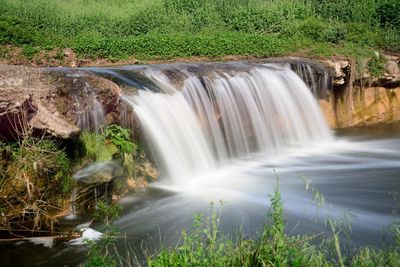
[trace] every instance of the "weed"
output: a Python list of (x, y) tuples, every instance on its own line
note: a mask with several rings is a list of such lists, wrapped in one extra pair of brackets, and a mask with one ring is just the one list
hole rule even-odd
[(368, 66), (370, 74), (374, 77), (378, 77), (382, 75), (383, 74), (385, 69), (384, 68), (385, 60), (378, 56), (377, 56), (372, 57), (368, 62)]
[(32, 60), (35, 56), (40, 50), (39, 48), (31, 46), (32, 45), (24, 45), (23, 48), (23, 55), (28, 59)]
[[(332, 234), (332, 238), (323, 238), (320, 242), (316, 242), (316, 237), (321, 236), (323, 233), (312, 236), (290, 236), (285, 233), (286, 225), (284, 218), (284, 207), (278, 183), (270, 200), (271, 208), (267, 215), (267, 220), (258, 239), (246, 239), (241, 233), (235, 238), (224, 235), (220, 230), (222, 206), (217, 210), (212, 202), (208, 215), (198, 214), (194, 215), (193, 223), (190, 231), (183, 230), (181, 234), (181, 241), (177, 246), (169, 248), (163, 248), (152, 255), (148, 255), (145, 262), (141, 263), (133, 250), (125, 253), (130, 256), (126, 259), (108, 257), (104, 257), (110, 253), (104, 249), (115, 241), (112, 237), (110, 242), (97, 247), (96, 253), (89, 253), (91, 266), (113, 266), (117, 264), (124, 266), (168, 266), (172, 267), (177, 266), (280, 266), (389, 266), (393, 267), (398, 266), (400, 256), (399, 251), (400, 239), (396, 240), (393, 246), (389, 246), (382, 249), (363, 247), (352, 250), (350, 254), (344, 254), (342, 241), (338, 238), (349, 224), (347, 214), (341, 218), (328, 220), (327, 224)], [(319, 209), (326, 203), (320, 192), (312, 186), (309, 180), (305, 179), (305, 189), (313, 194), (313, 198), (318, 204)], [(116, 216), (117, 212), (109, 212), (106, 205), (99, 209), (102, 218), (108, 218), (103, 222), (107, 227)], [(394, 229), (397, 239), (400, 235), (398, 224)], [(117, 251), (113, 251), (116, 255), (120, 255)]]
[(112, 266), (116, 266), (116, 261), (115, 257), (111, 254), (111, 249), (115, 243), (118, 233), (118, 229), (114, 225), (114, 221), (119, 218), (122, 210), (122, 206), (118, 204), (107, 204), (104, 202), (98, 202), (96, 207), (96, 211), (94, 215), (95, 219), (101, 222), (101, 226), (100, 230), (102, 234), (101, 240), (96, 241), (90, 240), (86, 240), (86, 244), (88, 247), (88, 261), (85, 266), (92, 267), (98, 267), (102, 266), (107, 267)]

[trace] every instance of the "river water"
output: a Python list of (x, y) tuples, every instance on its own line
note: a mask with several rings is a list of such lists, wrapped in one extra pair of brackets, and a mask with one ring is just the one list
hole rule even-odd
[[(324, 227), (324, 223), (327, 218), (339, 218), (351, 214), (351, 241), (353, 245), (368, 245), (381, 246), (384, 237), (391, 239), (386, 227), (392, 222), (399, 219), (399, 215), (394, 213), (399, 207), (399, 202), (394, 199), (393, 194), (400, 191), (400, 123), (368, 127), (337, 130), (333, 141), (308, 149), (296, 150), (277, 157), (254, 157), (251, 161), (238, 160), (222, 170), (200, 177), (181, 187), (161, 183), (156, 183), (141, 192), (127, 196), (121, 202), (125, 208), (122, 216), (117, 223), (121, 233), (118, 244), (122, 252), (126, 250), (126, 243), (140, 252), (142, 247), (152, 251), (160, 245), (176, 245), (181, 230), (190, 228), (194, 213), (202, 212), (207, 214), (212, 200), (218, 208), (220, 199), (226, 203), (222, 208), (222, 232), (234, 234), (241, 226), (247, 237), (254, 237), (260, 231), (269, 207), (269, 195), (273, 193), (276, 182), (274, 171), (279, 175), (279, 184), (284, 202), (288, 233), (330, 233), (329, 229)], [(84, 260), (85, 251), (83, 246), (67, 244), (56, 244), (50, 248), (27, 241), (22, 242), (1, 243), (0, 255), (2, 260), (2, 266), (76, 266)], [(303, 177), (307, 177), (313, 187), (319, 190), (325, 199), (325, 206), (319, 208), (316, 202), (312, 200), (312, 194), (306, 190)]]
[[(189, 64), (144, 66), (129, 66), (113, 68), (92, 68), (88, 70), (125, 84), (122, 100), (135, 114), (148, 149), (152, 154), (161, 174), (160, 181), (139, 192), (127, 196), (120, 201), (125, 208), (122, 216), (116, 223), (120, 230), (117, 247), (120, 254), (131, 250), (142, 258), (144, 250), (151, 254), (161, 246), (177, 245), (181, 229), (189, 229), (193, 221), (193, 215), (203, 213), (207, 216), (212, 201), (217, 210), (221, 209), (221, 232), (233, 236), (240, 228), (247, 238), (255, 238), (265, 222), (270, 197), (278, 183), (283, 198), (288, 234), (332, 234), (325, 225), (328, 219), (335, 220), (346, 219), (346, 226), (351, 225), (351, 246), (368, 245), (381, 246), (383, 239), (390, 241), (392, 237), (387, 227), (398, 218), (399, 200), (394, 197), (400, 193), (400, 124), (395, 124), (331, 131), (324, 119), (315, 98), (319, 93), (306, 85), (304, 76), (296, 74), (288, 64), (258, 64), (241, 62), (235, 63), (193, 65)], [(84, 262), (86, 253), (83, 245), (67, 243), (53, 244), (47, 240), (26, 241), (0, 243), (1, 266), (75, 266)], [(316, 193), (324, 198), (324, 205), (320, 205), (322, 200), (312, 200)], [(94, 121), (87, 117), (84, 122)], [(83, 218), (76, 218), (84, 223)]]

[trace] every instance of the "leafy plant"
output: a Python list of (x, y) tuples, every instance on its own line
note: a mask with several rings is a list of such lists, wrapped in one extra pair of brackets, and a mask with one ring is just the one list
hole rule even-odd
[(138, 148), (135, 145), (131, 140), (130, 130), (114, 124), (110, 125), (105, 128), (105, 137), (111, 140), (112, 142), (121, 152), (126, 153), (131, 153)]

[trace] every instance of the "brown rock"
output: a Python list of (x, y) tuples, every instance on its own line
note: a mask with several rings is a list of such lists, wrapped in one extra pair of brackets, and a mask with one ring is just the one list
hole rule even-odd
[(59, 138), (67, 139), (79, 133), (80, 129), (76, 124), (81, 116), (86, 116), (93, 108), (95, 98), (103, 107), (108, 123), (117, 122), (119, 111), (120, 88), (111, 81), (80, 70), (35, 68), (15, 66), (0, 65), (0, 137), (7, 139), (17, 138), (25, 128), (41, 131)]
[(400, 72), (398, 64), (394, 61), (387, 61), (387, 63), (385, 65), (385, 71), (390, 75), (395, 76), (400, 74)]

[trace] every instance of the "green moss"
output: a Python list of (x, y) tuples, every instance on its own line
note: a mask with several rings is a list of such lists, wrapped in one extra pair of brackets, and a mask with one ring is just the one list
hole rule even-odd
[(83, 144), (85, 156), (95, 161), (99, 161), (100, 162), (104, 161), (108, 161), (112, 159), (113, 152), (116, 150), (111, 147), (112, 146), (107, 146), (105, 137), (101, 134), (92, 133), (87, 131), (83, 131), (80, 136), (79, 138), (82, 144)]

